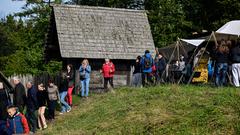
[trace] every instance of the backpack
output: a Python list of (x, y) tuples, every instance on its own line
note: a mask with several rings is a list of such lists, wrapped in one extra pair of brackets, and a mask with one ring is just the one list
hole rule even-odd
[(148, 59), (145, 55), (144, 58), (144, 68), (147, 69), (152, 67), (152, 61), (151, 57), (149, 58)]

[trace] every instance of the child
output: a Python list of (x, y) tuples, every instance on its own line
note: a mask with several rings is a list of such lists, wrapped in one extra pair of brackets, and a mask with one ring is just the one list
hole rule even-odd
[(7, 120), (7, 133), (11, 135), (14, 134), (29, 134), (29, 127), (25, 116), (18, 111), (17, 107), (16, 107), (12, 105), (11, 105), (7, 107), (7, 111), (9, 115), (9, 118)]

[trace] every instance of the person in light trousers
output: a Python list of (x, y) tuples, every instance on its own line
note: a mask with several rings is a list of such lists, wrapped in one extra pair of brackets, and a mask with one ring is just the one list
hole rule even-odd
[(90, 67), (89, 63), (87, 59), (84, 59), (82, 62), (82, 63), (79, 69), (80, 76), (81, 86), (82, 86), (81, 89), (81, 97), (86, 97), (86, 98), (88, 97), (89, 89), (90, 76), (91, 70), (91, 65)]
[(236, 45), (231, 50), (230, 56), (232, 64), (232, 69), (233, 79), (233, 83), (235, 87), (240, 87), (240, 39), (238, 39), (238, 41)]

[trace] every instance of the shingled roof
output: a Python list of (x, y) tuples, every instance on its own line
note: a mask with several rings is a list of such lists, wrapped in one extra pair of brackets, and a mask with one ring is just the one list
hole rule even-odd
[(56, 25), (57, 33), (61, 56), (64, 58), (99, 58), (122, 59), (135, 59), (137, 55), (142, 55), (146, 49), (147, 49), (153, 52), (155, 49), (153, 39), (151, 33), (149, 24), (147, 16), (145, 11), (112, 8), (96, 7), (83, 6), (71, 5), (56, 5), (52, 5), (54, 18)]

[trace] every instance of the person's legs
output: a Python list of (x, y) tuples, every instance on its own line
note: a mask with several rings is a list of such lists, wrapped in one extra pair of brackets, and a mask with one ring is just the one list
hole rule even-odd
[(89, 88), (90, 78), (86, 78), (85, 81), (86, 94), (86, 97), (88, 97), (89, 92)]
[(53, 101), (49, 100), (48, 103), (48, 119), (51, 119), (49, 120), (53, 119), (53, 114), (52, 116), (53, 108)]
[(44, 117), (46, 107), (44, 106), (42, 107), (40, 107), (40, 117), (42, 122), (43, 128), (47, 128), (47, 126), (45, 116)]
[(72, 105), (72, 92), (74, 87), (72, 86), (73, 87), (69, 87), (67, 93), (68, 99), (68, 103), (71, 107)]
[(142, 75), (142, 82), (143, 88), (146, 84), (146, 73), (143, 72)]
[(109, 80), (109, 82), (112, 88), (114, 88), (113, 81), (113, 77), (110, 77)]
[(65, 100), (65, 98), (67, 95), (67, 91), (63, 91), (65, 92), (61, 92), (60, 95), (60, 101), (62, 104), (62, 108), (61, 112), (65, 112), (71, 108)]
[(141, 87), (142, 85), (142, 74), (141, 73), (137, 73), (137, 87)]
[(85, 81), (86, 79), (82, 80), (81, 81), (81, 96), (84, 97), (85, 96), (84, 92), (85, 94), (85, 86), (86, 88)]
[(104, 76), (104, 89), (108, 89), (108, 84), (109, 78), (105, 78)]
[(216, 75), (215, 82), (216, 86), (220, 86), (220, 82), (221, 70), (221, 63), (217, 63), (216, 67), (217, 65)]
[(133, 74), (132, 78), (132, 82), (131, 86), (132, 86), (136, 87), (137, 85), (137, 76), (136, 78), (137, 74), (136, 72), (135, 74)]
[(232, 64), (232, 68), (233, 82), (234, 86), (239, 87), (239, 81), (240, 77), (239, 79), (240, 75), (240, 71), (239, 73), (240, 69), (240, 64)]
[(54, 100), (52, 100), (48, 103), (50, 103), (49, 106), (48, 110), (49, 114), (49, 118), (50, 120), (55, 118), (55, 114), (56, 102), (58, 101)]
[(42, 125), (41, 114), (41, 107), (39, 107), (38, 112), (38, 126), (40, 130), (42, 129)]
[(6, 130), (6, 121), (2, 120), (0, 120), (0, 134), (3, 135), (7, 134), (5, 130)]
[(37, 124), (37, 118), (35, 114), (35, 110), (31, 109), (27, 109), (26, 117), (28, 121), (28, 124), (31, 132), (32, 131), (34, 134), (36, 132)]
[(226, 63), (222, 63), (222, 70), (221, 68), (222, 74), (221, 85), (226, 85), (226, 79), (228, 68), (228, 64)]

